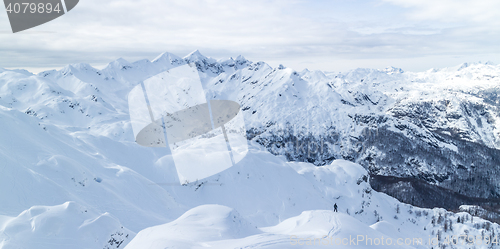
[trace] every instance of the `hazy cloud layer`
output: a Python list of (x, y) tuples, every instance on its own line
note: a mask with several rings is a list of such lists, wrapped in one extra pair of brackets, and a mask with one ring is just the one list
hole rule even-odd
[(102, 65), (120, 57), (132, 61), (145, 58), (152, 59), (162, 52), (168, 51), (183, 56), (197, 48), (207, 56), (222, 58), (244, 54), (248, 59), (268, 61), (275, 66), (279, 63), (300, 70), (304, 68), (341, 71), (357, 67), (367, 67), (382, 68), (389, 65), (401, 67), (407, 70), (422, 70), (434, 67), (451, 66), (466, 61), (489, 60), (500, 63), (500, 30), (499, 19), (494, 17), (500, 5), (497, 1), (375, 0), (354, 1), (333, 0), (256, 0), (252, 1), (236, 0), (231, 1), (213, 0), (139, 0), (81, 0), (78, 6), (66, 15), (49, 23), (18, 34), (11, 34), (6, 13), (0, 11), (0, 67), (44, 68), (59, 67), (69, 63), (86, 62), (96, 65)]

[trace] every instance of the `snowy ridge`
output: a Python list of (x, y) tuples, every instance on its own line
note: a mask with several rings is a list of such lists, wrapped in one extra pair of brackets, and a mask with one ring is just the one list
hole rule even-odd
[[(129, 249), (145, 243), (184, 248), (196, 248), (208, 245), (218, 248), (250, 247), (263, 248), (292, 248), (290, 235), (312, 238), (325, 235), (340, 238), (362, 232), (373, 237), (384, 235), (392, 238), (441, 236), (441, 244), (447, 235), (466, 233), (485, 236), (498, 234), (498, 225), (464, 213), (453, 214), (442, 209), (423, 209), (404, 204), (370, 188), (370, 174), (414, 178), (472, 197), (490, 198), (499, 196), (497, 163), (498, 157), (498, 89), (500, 66), (480, 63), (418, 73), (406, 72), (398, 68), (376, 69), (359, 69), (344, 73), (309, 71), (298, 72), (283, 66), (273, 68), (263, 62), (250, 62), (240, 55), (236, 59), (214, 60), (196, 51), (183, 58), (165, 52), (155, 59), (131, 62), (119, 58), (100, 71), (87, 64), (72, 64), (58, 71), (47, 71), (35, 75), (23, 70), (0, 70), (0, 182), (0, 248), (123, 248), (130, 242)], [(149, 77), (184, 63), (196, 63), (208, 99), (225, 99), (237, 101), (243, 109), (251, 147), (248, 156), (238, 165), (205, 180), (179, 187), (173, 162), (165, 150), (140, 147), (133, 141), (126, 96), (133, 87)], [(197, 230), (187, 238), (162, 237), (162, 234), (175, 234), (174, 225)], [(215, 224), (221, 236), (211, 234), (210, 224)], [(332, 213), (333, 202), (338, 204), (340, 213)], [(313, 142), (323, 148), (308, 148)], [(188, 217), (208, 217), (200, 220)]]
[[(3, 248), (9, 248), (18, 246), (24, 248), (48, 248), (56, 246), (65, 246), (74, 248), (76, 242), (82, 243), (79, 248), (83, 248), (93, 246), (105, 246), (102, 248), (118, 248), (123, 244), (127, 244), (135, 234), (128, 229), (124, 229), (118, 221), (108, 213), (101, 214), (97, 214), (73, 202), (67, 202), (63, 204), (49, 207), (45, 206), (35, 206), (23, 212), (16, 217), (4, 217), (0, 227), (2, 232), (0, 246)], [(92, 239), (94, 243), (89, 243)]]
[[(331, 165), (318, 168), (308, 163), (288, 163), (312, 184), (317, 191), (325, 193), (326, 199), (329, 203), (335, 202), (341, 207), (338, 213), (328, 210), (320, 210), (304, 211), (287, 219), (281, 220), (274, 226), (257, 227), (244, 215), (240, 216), (233, 208), (217, 205), (202, 205), (188, 211), (176, 220), (166, 224), (148, 228), (140, 232), (126, 248), (201, 248), (205, 247), (230, 248), (321, 248), (327, 245), (339, 247), (336, 241), (344, 239), (345, 244), (339, 243), (347, 248), (386, 248), (385, 246), (367, 243), (367, 239), (384, 238), (386, 244), (390, 241), (401, 248), (468, 248), (467, 245), (459, 246), (451, 245), (445, 240), (461, 234), (468, 234), (472, 236), (494, 236), (500, 227), (496, 224), (462, 213), (454, 214), (441, 209), (422, 209), (403, 204), (385, 195), (372, 191), (365, 179), (366, 171), (358, 165), (345, 161), (336, 161)], [(422, 244), (397, 244), (397, 241), (412, 240), (422, 238)], [(364, 239), (352, 244), (345, 241), (359, 236)], [(282, 190), (278, 198), (282, 197), (284, 202), (290, 192)], [(317, 202), (316, 198), (303, 196), (305, 202)], [(282, 206), (281, 212), (300, 203)], [(460, 244), (465, 241), (459, 239), (455, 243)], [(475, 248), (488, 248), (488, 246), (482, 245)], [(250, 200), (255, 197), (244, 196)], [(207, 185), (205, 191), (211, 191)], [(254, 200), (258, 206), (260, 200)], [(268, 173), (274, 171), (269, 168)], [(331, 182), (324, 182), (328, 178)], [(429, 239), (436, 239), (432, 243)]]

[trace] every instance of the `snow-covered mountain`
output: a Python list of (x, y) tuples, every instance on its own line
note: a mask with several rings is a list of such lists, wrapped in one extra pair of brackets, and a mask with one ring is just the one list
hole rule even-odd
[[(100, 71), (87, 64), (69, 65), (58, 71), (47, 71), (35, 75), (23, 70), (0, 70), (0, 204), (0, 248), (122, 248), (130, 242), (127, 248), (165, 248), (230, 247), (285, 248), (295, 241), (290, 237), (309, 238), (326, 235), (333, 239), (353, 236), (362, 231), (369, 237), (411, 238), (420, 237), (425, 241), (438, 235), (444, 246), (446, 235), (461, 234), (491, 236), (498, 234), (498, 225), (463, 212), (455, 214), (442, 209), (423, 209), (404, 204), (384, 194), (374, 191), (370, 185), (404, 201), (423, 206), (456, 209), (463, 204), (481, 204), (487, 218), (494, 220), (495, 205), (500, 194), (498, 174), (500, 140), (498, 135), (500, 67), (485, 62), (412, 74), (393, 67), (382, 70), (359, 69), (344, 73), (297, 71), (282, 66), (273, 68), (263, 62), (253, 63), (240, 56), (235, 59), (215, 60), (196, 51), (183, 58), (165, 52), (152, 61), (144, 60), (131, 63), (119, 58)], [(207, 98), (233, 100), (242, 105), (251, 149), (246, 158), (234, 167), (202, 181), (180, 186), (171, 156), (163, 148), (145, 148), (135, 144), (128, 114), (127, 95), (132, 88), (149, 77), (186, 63), (194, 63), (198, 69)], [(331, 212), (333, 203), (338, 203), (340, 213)], [(429, 244), (408, 246), (416, 248), (430, 248)], [(468, 248), (458, 244), (447, 248)], [(462, 212), (472, 210), (464, 206)]]
[[(187, 62), (197, 64), (208, 99), (226, 99), (236, 101), (243, 107), (249, 139), (265, 146), (273, 154), (286, 156), (288, 160), (310, 162), (316, 165), (325, 165), (338, 158), (357, 162), (369, 170), (375, 187), (412, 204), (429, 207), (439, 206), (457, 210), (461, 203), (475, 198), (476, 204), (497, 205), (487, 200), (500, 198), (499, 179), (500, 146), (498, 120), (500, 68), (490, 63), (464, 64), (453, 68), (433, 69), (419, 73), (405, 72), (401, 69), (390, 67), (383, 70), (357, 69), (344, 73), (297, 71), (281, 66), (275, 69), (263, 62), (253, 63), (240, 56), (235, 59), (217, 60), (203, 56), (198, 50), (183, 58), (165, 52), (151, 62), (147, 60), (130, 63), (122, 59), (112, 62), (104, 70), (97, 70), (86, 64), (69, 65), (62, 70), (39, 73), (37, 80), (46, 79), (54, 90), (62, 88), (68, 92), (59, 90), (29, 102), (18, 103), (5, 96), (5, 106), (15, 108), (62, 125), (93, 129), (111, 126), (121, 130), (109, 118), (123, 119), (127, 114), (125, 96), (132, 86), (152, 75)], [(426, 192), (442, 190), (451, 190), (454, 198), (428, 200)], [(71, 112), (73, 123), (62, 122), (68, 115), (52, 112), (65, 112), (68, 106), (78, 112)], [(399, 194), (400, 182), (412, 194), (408, 196)], [(62, 105), (59, 107), (48, 107), (44, 102), (51, 98), (59, 98), (48, 105)], [(54, 114), (61, 117), (47, 117)]]

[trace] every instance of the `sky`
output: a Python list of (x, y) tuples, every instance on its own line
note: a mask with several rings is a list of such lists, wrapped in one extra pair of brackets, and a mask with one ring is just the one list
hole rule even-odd
[(491, 61), (500, 64), (500, 1), (496, 0), (257, 0), (97, 0), (80, 0), (79, 4), (71, 11), (55, 20), (28, 30), (13, 34), (5, 11), (0, 11), (0, 68), (23, 68), (35, 72), (51, 69), (58, 69), (73, 63), (88, 63), (95, 67), (101, 67), (118, 58), (123, 58), (131, 62), (143, 59), (151, 60), (163, 52), (170, 52), (182, 57), (198, 49), (205, 56), (221, 59), (242, 55), (252, 61), (264, 61), (275, 67), (281, 64), (299, 71), (304, 69), (342, 72), (361, 67), (381, 69), (392, 66), (401, 68), (406, 71), (422, 71), (430, 69), (455, 66), (465, 62)]

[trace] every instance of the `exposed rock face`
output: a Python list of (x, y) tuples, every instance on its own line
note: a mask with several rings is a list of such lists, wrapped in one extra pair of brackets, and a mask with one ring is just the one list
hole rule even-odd
[[(383, 70), (358, 69), (345, 73), (310, 71), (297, 72), (284, 66), (273, 68), (263, 62), (253, 63), (240, 56), (235, 59), (219, 60), (208, 58), (196, 51), (183, 58), (167, 53), (161, 55), (151, 62), (147, 60), (130, 63), (121, 58), (100, 71), (86, 64), (70, 65), (59, 71), (41, 72), (35, 81), (28, 83), (5, 78), (4, 91), (0, 92), (0, 105), (18, 109), (45, 122), (75, 128), (86, 128), (96, 124), (109, 123), (110, 134), (126, 129), (127, 103), (126, 94), (139, 82), (162, 71), (187, 63), (194, 63), (200, 73), (207, 98), (232, 100), (240, 103), (245, 117), (248, 139), (256, 141), (276, 155), (284, 155), (288, 160), (311, 162), (317, 165), (325, 165), (340, 158), (359, 163), (371, 172), (374, 188), (385, 192), (403, 201), (419, 206), (438, 206), (456, 210), (461, 204), (495, 205), (500, 196), (500, 67), (489, 64), (465, 64), (457, 67), (414, 73), (391, 67)], [(20, 103), (17, 99), (19, 94), (34, 94), (29, 103)], [(61, 121), (60, 115), (71, 115), (74, 122)], [(133, 140), (127, 136), (123, 140)]]

